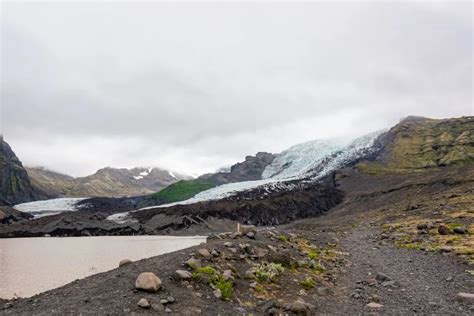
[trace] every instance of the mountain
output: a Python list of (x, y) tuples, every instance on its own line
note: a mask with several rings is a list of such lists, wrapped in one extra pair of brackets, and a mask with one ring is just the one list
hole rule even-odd
[(260, 180), (266, 167), (271, 164), (275, 157), (272, 153), (260, 152), (253, 156), (246, 156), (244, 161), (235, 164), (225, 170), (221, 170), (215, 173), (205, 174), (196, 179), (179, 181), (152, 195), (150, 199), (142, 204), (143, 206), (154, 205), (177, 202), (191, 198), (200, 192), (204, 191), (223, 184), (246, 181)]
[(178, 181), (191, 178), (191, 177), (158, 168), (136, 168), (130, 169), (120, 168), (104, 168), (89, 176), (76, 178), (62, 174), (43, 168), (27, 168), (33, 186), (46, 194), (50, 197), (93, 197), (97, 196), (104, 197), (143, 195), (155, 192), (169, 185)]
[(10, 146), (4, 141), (3, 136), (0, 136), (0, 205), (13, 205), (19, 203), (35, 200), (36, 196), (27, 173), (21, 162), (12, 150)]

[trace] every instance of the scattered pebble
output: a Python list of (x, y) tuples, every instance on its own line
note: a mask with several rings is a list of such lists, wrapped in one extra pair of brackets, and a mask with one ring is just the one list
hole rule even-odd
[(141, 298), (138, 302), (137, 304), (139, 307), (147, 309), (150, 308), (150, 304), (147, 299), (143, 298)]

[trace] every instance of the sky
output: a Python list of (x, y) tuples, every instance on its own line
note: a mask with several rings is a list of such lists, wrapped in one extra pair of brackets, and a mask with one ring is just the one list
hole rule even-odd
[(190, 174), (203, 174), (232, 164), (260, 151), (277, 153), (295, 144), (315, 139), (351, 138), (394, 125), (403, 117), (413, 115), (441, 118), (474, 115), (472, 98), (473, 10), (471, 2), (390, 1), (376, 2), (234, 2), (230, 3), (166, 2), (59, 1), (47, 3), (3, 1), (1, 5), (1, 126), (1, 132), (25, 166), (41, 166), (75, 176), (84, 176), (106, 166), (118, 167), (155, 166)]

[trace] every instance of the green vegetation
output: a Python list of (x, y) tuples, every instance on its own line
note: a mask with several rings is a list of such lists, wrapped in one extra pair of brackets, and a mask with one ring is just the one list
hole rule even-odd
[(308, 258), (312, 260), (314, 260), (318, 259), (319, 255), (319, 251), (315, 248), (314, 248), (310, 250), (308, 254)]
[(152, 198), (161, 202), (165, 204), (170, 203), (181, 201), (191, 198), (198, 193), (215, 187), (215, 185), (209, 181), (198, 179), (191, 180), (182, 180), (170, 185), (158, 192), (153, 194)]
[(315, 283), (313, 279), (309, 276), (306, 279), (299, 281), (299, 284), (304, 288), (308, 290), (313, 288), (315, 287)]
[(229, 300), (233, 295), (233, 283), (229, 280), (225, 280), (223, 276), (214, 268), (211, 266), (206, 266), (195, 269), (195, 272), (193, 272), (193, 278), (203, 280), (205, 281), (212, 287), (220, 290), (223, 300)]
[(285, 235), (281, 234), (282, 235), (279, 235), (278, 239), (282, 242), (287, 242), (287, 237)]
[(278, 275), (282, 273), (284, 269), (282, 265), (278, 263), (262, 263), (255, 267), (254, 276), (255, 280), (260, 283), (267, 282), (273, 282)]
[(313, 266), (313, 270), (317, 273), (320, 274), (324, 273), (326, 269), (325, 269), (324, 265), (323, 267), (320, 263), (315, 263), (311, 266)]

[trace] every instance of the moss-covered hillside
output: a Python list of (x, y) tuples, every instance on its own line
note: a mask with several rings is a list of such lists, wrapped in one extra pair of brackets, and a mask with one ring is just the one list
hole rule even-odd
[(398, 124), (388, 132), (385, 140), (386, 144), (382, 154), (376, 162), (359, 164), (359, 168), (368, 173), (405, 172), (417, 172), (432, 168), (457, 165), (460, 166), (474, 163), (474, 117), (465, 117), (441, 120), (413, 117), (409, 117)]
[(160, 204), (164, 204), (176, 202), (185, 200), (190, 198), (194, 196), (199, 192), (207, 190), (216, 186), (212, 182), (201, 179), (195, 179), (191, 180), (182, 180), (175, 183), (171, 185), (152, 195), (152, 199), (160, 202)]

